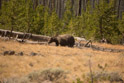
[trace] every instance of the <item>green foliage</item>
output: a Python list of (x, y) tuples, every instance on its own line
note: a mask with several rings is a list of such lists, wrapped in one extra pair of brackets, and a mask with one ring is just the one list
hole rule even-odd
[(75, 83), (85, 83), (79, 79), (81, 78), (77, 78), (77, 82)]
[[(64, 15), (62, 21), (63, 26), (62, 29), (63, 31), (68, 33), (68, 31), (69, 31), (71, 27), (69, 26), (72, 21), (74, 16), (73, 15), (72, 10), (71, 12), (72, 8), (71, 10), (72, 6), (71, 8), (72, 4), (71, 6), (71, 0), (67, 0), (66, 3), (66, 5)], [(73, 26), (73, 25), (72, 24), (72, 26)], [(70, 30), (70, 32), (71, 32), (71, 31)]]
[(1, 12), (2, 11), (1, 17), (0, 18), (1, 18), (1, 22), (5, 23), (0, 26), (4, 26), (5, 29), (10, 29), (14, 28), (14, 30), (26, 32), (29, 27), (31, 27), (32, 21), (33, 19), (32, 18), (33, 8), (31, 0), (27, 0), (27, 2), (24, 1), (26, 0), (17, 0), (19, 1), (15, 0), (11, 0), (7, 2), (4, 2), (3, 4)]
[(84, 21), (83, 24), (84, 22), (83, 27), (84, 27), (83, 34), (87, 39), (93, 39), (93, 37), (94, 37), (97, 30), (97, 28), (98, 24), (96, 20), (97, 20), (96, 16), (93, 11), (91, 14), (90, 10), (90, 6), (88, 6), (86, 12), (82, 13), (82, 20)]
[(33, 24), (32, 31), (30, 32), (38, 34), (43, 34), (43, 32), (44, 20), (43, 15), (44, 17), (44, 7), (41, 5), (40, 5), (37, 7), (35, 12), (36, 12), (34, 17), (33, 18)]
[(17, 77), (9, 78), (10, 79), (7, 78), (2, 79), (4, 80), (0, 80), (0, 83), (70, 83), (66, 80), (67, 76), (67, 72), (60, 68), (50, 68), (48, 69), (41, 70), (37, 71), (34, 71), (25, 76), (21, 77)]
[[(3, 1), (1, 12), (1, 15), (0, 19), (1, 17), (0, 21), (2, 25), (1, 24), (2, 28), (6, 29), (10, 29), (10, 28), (15, 26), (15, 22), (17, 18), (17, 12), (16, 14), (17, 9), (16, 9), (17, 4), (15, 0), (11, 0), (10, 3)], [(16, 5), (14, 5), (15, 3)], [(14, 10), (14, 8), (15, 8), (15, 9)]]
[(91, 10), (90, 6), (87, 7), (87, 11), (85, 13), (87, 14), (84, 14), (85, 22), (86, 25), (83, 34), (84, 32), (84, 35), (87, 39), (92, 38), (90, 39), (94, 39), (98, 41), (102, 39), (103, 38), (107, 39), (108, 42), (113, 44), (117, 44), (119, 43), (121, 39), (120, 36), (120, 32), (118, 28), (118, 21), (115, 9), (113, 5), (113, 2), (109, 3), (108, 3), (104, 0), (105, 1), (101, 0), (100, 3), (95, 5), (95, 8), (91, 13), (90, 8)]
[(57, 15), (55, 11), (52, 12), (50, 16), (49, 12), (47, 7), (45, 10), (44, 16), (44, 20), (43, 33), (46, 35), (51, 35), (49, 36), (53, 35), (51, 36), (56, 35), (61, 32), (61, 25), (60, 20)]
[(101, 17), (103, 21), (102, 22), (102, 27), (103, 29), (102, 30), (104, 38), (106, 38), (107, 39), (109, 43), (115, 44), (119, 44), (122, 38), (121, 33), (121, 31), (119, 29), (119, 20), (117, 18), (116, 11), (113, 5), (113, 2), (109, 3), (111, 4), (107, 4), (106, 2), (107, 6), (105, 9), (103, 7), (104, 11), (102, 14), (99, 15), (103, 15), (99, 17)]
[(121, 33), (122, 35), (124, 32), (124, 13), (122, 14), (122, 18), (123, 19), (119, 20), (119, 30)]
[(123, 12), (122, 18), (123, 19), (119, 20), (119, 24), (118, 29), (119, 27), (120, 35), (121, 43), (124, 43), (124, 14)]
[(49, 10), (49, 8), (45, 6), (39, 4), (38, 6), (34, 8), (34, 2), (33, 4), (32, 0), (10, 0), (8, 1), (3, 1), (2, 8), (0, 11), (0, 27), (4, 29), (8, 29), (12, 30), (13, 29), (17, 31), (27, 32), (32, 33), (46, 35), (52, 36), (60, 34), (66, 34), (64, 33), (71, 34), (72, 34), (76, 36), (83, 36), (87, 39), (91, 39), (94, 40), (99, 41), (104, 38), (105, 39), (110, 43), (114, 44), (118, 44), (122, 43), (122, 40), (124, 40), (124, 19), (124, 15), (122, 15), (122, 19), (118, 19), (117, 14), (116, 8), (114, 6), (115, 0), (111, 0), (109, 4), (107, 1), (108, 0), (99, 0), (99, 4), (97, 3), (95, 3), (95, 7), (93, 9), (90, 2), (90, 0), (87, 4), (85, 12), (82, 8), (82, 12), (81, 16), (76, 16), (74, 13), (74, 9), (71, 3), (71, 0), (67, 0), (66, 3), (63, 18), (59, 18), (57, 14), (56, 13), (55, 9)]
[(33, 26), (33, 24), (32, 26), (33, 22), (34, 18), (33, 20), (35, 10), (33, 8), (33, 2), (31, 0), (27, 0), (26, 4), (25, 5), (25, 15), (23, 20), (25, 24), (24, 28), (25, 26), (25, 32), (29, 32), (30, 28), (34, 27)]

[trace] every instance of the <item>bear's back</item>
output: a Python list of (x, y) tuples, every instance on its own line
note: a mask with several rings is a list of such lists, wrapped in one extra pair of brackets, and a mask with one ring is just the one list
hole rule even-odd
[(67, 45), (73, 46), (75, 42), (74, 37), (70, 35), (66, 34), (65, 35), (61, 35), (57, 36), (57, 39), (60, 44), (64, 46)]

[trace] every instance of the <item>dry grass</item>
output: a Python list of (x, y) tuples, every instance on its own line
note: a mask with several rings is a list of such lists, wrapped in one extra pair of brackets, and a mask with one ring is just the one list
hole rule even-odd
[[(94, 45), (100, 46), (106, 48), (119, 49), (124, 49), (124, 46), (122, 45), (115, 45), (103, 43), (93, 42), (93, 46)], [(88, 42), (83, 41), (80, 43), (86, 44)]]
[[(22, 44), (12, 41), (6, 41), (0, 40), (0, 79), (2, 78), (17, 77), (24, 76), (30, 73), (31, 72), (43, 69), (50, 68), (60, 68), (64, 70), (69, 72), (68, 76), (68, 80), (71, 82), (77, 78), (82, 78), (82, 74), (83, 75), (89, 72), (89, 62), (88, 64), (89, 59), (91, 59), (92, 65), (92, 69), (94, 72), (97, 71), (101, 71), (101, 70), (98, 66), (98, 64), (103, 65), (107, 64), (108, 65), (106, 69), (106, 71), (119, 72), (124, 78), (124, 53), (112, 53), (108, 52), (94, 51), (88, 48), (83, 49), (73, 48), (63, 47), (59, 47), (43, 45), (36, 45), (26, 44)], [(17, 55), (9, 56), (3, 56), (3, 51), (13, 50), (17, 53), (22, 52), (24, 52), (24, 56), (15, 56)], [(30, 56), (31, 51), (39, 54), (39, 56)], [(121, 46), (113, 46), (111, 47), (124, 48)], [(106, 47), (107, 47), (107, 45), (105, 45)], [(109, 46), (108, 44), (108, 48)]]

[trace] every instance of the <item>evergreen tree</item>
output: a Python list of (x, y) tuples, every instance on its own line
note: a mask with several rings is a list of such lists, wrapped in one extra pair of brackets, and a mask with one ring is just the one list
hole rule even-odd
[(67, 32), (69, 30), (69, 26), (68, 26), (70, 21), (72, 21), (73, 16), (74, 18), (72, 10), (71, 0), (67, 0), (65, 10), (63, 20), (62, 18), (63, 22), (62, 21), (63, 25), (63, 29), (62, 27), (63, 32)]
[(61, 33), (61, 24), (59, 19), (55, 11), (51, 12), (51, 16), (48, 12), (48, 10), (45, 10), (44, 17), (44, 31), (43, 31), (45, 35), (56, 35)]
[[(76, 36), (83, 36), (87, 39), (91, 39), (99, 41), (104, 38), (110, 43), (114, 44), (118, 44), (123, 42), (121, 41), (124, 40), (124, 26), (123, 21), (124, 23), (124, 18), (120, 19), (118, 19), (117, 13), (118, 13), (115, 6), (116, 0), (112, 0), (108, 2), (108, 0), (99, 0), (99, 3), (95, 3), (95, 6), (92, 8), (91, 2), (88, 0), (87, 2), (83, 2), (85, 3), (85, 11), (81, 10), (81, 2), (83, 1), (79, 0), (76, 2), (77, 4), (72, 0), (67, 0), (65, 6), (65, 7), (60, 2), (62, 1), (55, 1), (57, 2), (53, 5), (57, 5), (57, 10), (53, 9), (50, 10), (47, 6), (45, 0), (44, 1), (44, 5), (46, 6), (40, 5), (39, 6), (38, 0), (37, 0), (35, 4), (34, 4), (32, 0), (10, 0), (6, 1), (2, 0), (3, 1), (2, 4), (0, 11), (0, 28), (7, 29), (11, 30), (11, 33), (13, 30), (20, 31), (26, 33), (33, 33), (37, 34), (50, 35), (50, 36), (60, 34), (66, 34), (64, 33), (72, 34)], [(64, 12), (64, 14), (63, 18), (59, 18), (57, 14), (56, 14), (59, 8), (65, 8), (58, 12), (62, 14), (63, 10)], [(80, 16), (74, 15), (75, 10), (77, 13), (79, 9)], [(49, 1), (49, 5), (52, 9), (53, 8), (55, 7), (50, 6), (50, 2)], [(79, 8), (75, 8), (74, 6), (77, 6), (78, 4)], [(59, 6), (60, 4), (62, 5), (60, 6)]]
[(97, 16), (96, 18), (98, 19), (96, 19), (98, 23), (98, 27), (96, 31), (98, 31), (98, 33), (96, 33), (95, 37), (97, 40), (101, 40), (103, 38), (107, 39), (108, 42), (114, 44), (119, 43), (119, 37), (118, 39), (120, 31), (118, 29), (118, 20), (116, 19), (117, 17), (115, 9), (114, 11), (113, 1), (112, 3), (108, 3), (105, 1), (99, 1), (101, 2), (97, 5), (95, 10), (94, 11)]
[(28, 32), (33, 32), (32, 28), (34, 27), (33, 24), (34, 20), (35, 10), (33, 8), (33, 4), (32, 0), (27, 0), (26, 3), (25, 7), (26, 5), (25, 9), (25, 13), (24, 20), (25, 24), (24, 29), (25, 27), (25, 32), (30, 33)]
[(97, 17), (95, 16), (97, 16), (94, 12), (96, 11), (92, 11), (91, 6), (89, 1), (86, 8), (86, 9), (87, 10), (82, 12), (82, 16), (83, 26), (82, 25), (83, 29), (83, 34), (86, 38), (87, 39), (94, 39), (95, 35), (96, 31), (97, 33), (97, 28), (98, 24), (97, 21)]
[(44, 34), (43, 30), (44, 24), (44, 7), (42, 5), (38, 5), (36, 8), (36, 12), (34, 18), (32, 19), (34, 19), (33, 23), (34, 27), (32, 27), (32, 31), (37, 34)]
[(18, 5), (13, 5), (17, 3), (16, 2), (15, 0), (12, 0), (8, 2), (3, 1), (3, 3), (1, 11), (2, 12), (1, 15), (1, 20), (0, 20), (3, 25), (4, 23), (3, 28), (8, 29), (14, 30), (13, 29), (14, 25), (15, 27), (15, 22), (14, 21), (16, 20), (17, 12), (16, 14), (16, 9), (13, 9)]
[(121, 38), (120, 43), (123, 44), (124, 44), (124, 12), (122, 15), (122, 19), (119, 20), (119, 24), (118, 28), (120, 32), (120, 40)]
[(44, 8), (44, 18), (43, 16), (44, 20), (43, 32), (45, 35), (49, 34), (49, 30), (48, 26), (49, 22), (48, 24), (49, 21), (49, 17), (50, 17), (48, 10), (48, 8)]
[[(20, 11), (20, 9), (22, 5), (21, 4), (22, 0), (17, 0), (19, 1), (15, 0), (11, 0), (9, 1), (5, 2), (7, 1), (3, 1), (1, 12), (1, 17), (0, 15), (1, 20), (0, 18), (1, 25), (0, 25), (2, 28), (11, 30), (11, 32), (12, 34), (12, 31), (17, 29), (19, 27), (18, 22), (19, 17), (19, 13), (23, 11)], [(11, 35), (10, 33), (10, 37)]]

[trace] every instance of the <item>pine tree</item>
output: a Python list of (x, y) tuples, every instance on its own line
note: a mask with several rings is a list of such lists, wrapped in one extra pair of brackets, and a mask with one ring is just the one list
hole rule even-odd
[(17, 25), (18, 13), (19, 7), (20, 5), (19, 4), (20, 0), (18, 1), (14, 0), (10, 0), (10, 1), (5, 2), (7, 1), (3, 1), (2, 9), (1, 10), (1, 14), (0, 19), (1, 17), (0, 23), (1, 21), (1, 26), (5, 29), (10, 29), (11, 30), (11, 34), (10, 34), (11, 36), (12, 32), (15, 28), (15, 27), (19, 26)]
[(35, 10), (33, 8), (33, 4), (32, 0), (27, 0), (26, 5), (25, 11), (25, 15), (24, 20), (25, 18), (24, 23), (25, 21), (25, 27), (26, 31), (24, 32), (30, 33), (28, 32), (33, 32), (32, 28), (33, 26), (34, 16)]
[(48, 23), (50, 15), (49, 16), (48, 8), (44, 8), (44, 18), (43, 16), (44, 21), (43, 32), (44, 35), (48, 35), (49, 34), (49, 30), (48, 25), (50, 23)]
[(55, 11), (53, 9), (53, 13), (52, 11), (51, 14), (52, 15), (48, 14), (48, 10), (45, 10), (44, 17), (44, 34), (47, 35), (56, 35), (61, 33), (61, 23)]
[(42, 5), (38, 5), (36, 8), (36, 12), (34, 17), (33, 20), (34, 18), (33, 23), (34, 27), (32, 27), (32, 31), (37, 34), (44, 34), (43, 30), (44, 24), (44, 7)]
[(121, 38), (120, 43), (123, 44), (124, 44), (124, 12), (122, 15), (122, 19), (119, 20), (119, 24), (118, 28), (120, 32), (120, 40)]
[(119, 43), (119, 37), (118, 39), (120, 32), (118, 29), (118, 20), (116, 19), (117, 17), (115, 9), (114, 11), (114, 7), (113, 3), (115, 2), (108, 3), (105, 1), (100, 1), (100, 2), (96, 7), (95, 14), (97, 15), (96, 19), (98, 23), (98, 28), (97, 29), (98, 33), (96, 33), (95, 37), (97, 40), (101, 40), (103, 38), (107, 39), (108, 42), (114, 44)]
[(65, 9), (64, 16), (62, 20), (63, 20), (63, 29), (62, 27), (63, 31), (64, 32), (65, 32), (69, 30), (69, 26), (68, 28), (69, 23), (72, 19), (73, 18), (73, 14), (72, 9), (71, 0), (67, 0)]
[(96, 11), (92, 11), (92, 9), (89, 1), (86, 8), (86, 11), (83, 11), (82, 13), (83, 27), (83, 34), (86, 38), (87, 39), (94, 39), (95, 35), (95, 34), (97, 31), (97, 18), (95, 13), (94, 12)]

